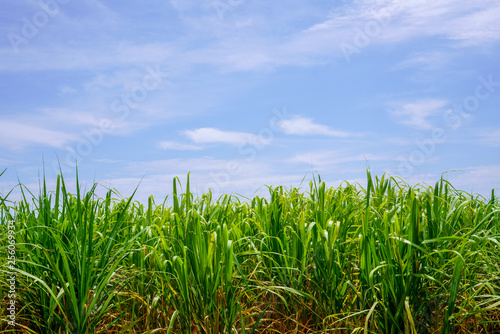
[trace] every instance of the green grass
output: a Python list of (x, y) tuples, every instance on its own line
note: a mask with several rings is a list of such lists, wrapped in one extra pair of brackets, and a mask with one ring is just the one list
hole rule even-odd
[(196, 198), (190, 191), (189, 178), (182, 192), (178, 177), (173, 182), (172, 205), (157, 204), (151, 196), (146, 204), (119, 197), (112, 189), (101, 199), (95, 193), (96, 185), (83, 192), (77, 180), (76, 194), (68, 193), (63, 176), (58, 177), (56, 188), (49, 191), (43, 179), (37, 197), (20, 184), (23, 200), (10, 202), (7, 194), (0, 198), (0, 216), (3, 222), (14, 220), (16, 227), (16, 328), (7, 323), (8, 290), (7, 275), (8, 238), (6, 224), (0, 225), (0, 262), (2, 266), (0, 332), (49, 333), (398, 333), (500, 333), (500, 204), (493, 192), (490, 199), (456, 190), (442, 178), (433, 186), (410, 186), (394, 177), (372, 177), (368, 170), (366, 188), (346, 183), (334, 189), (328, 187), (316, 176), (307, 189), (269, 187), (269, 197), (246, 199), (225, 195), (215, 199), (210, 192)]

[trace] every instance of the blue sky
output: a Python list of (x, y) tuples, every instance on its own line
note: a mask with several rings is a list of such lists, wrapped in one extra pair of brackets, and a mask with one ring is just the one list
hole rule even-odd
[(459, 189), (489, 195), (492, 188), (500, 188), (500, 2), (494, 1), (419, 0), (415, 1), (230, 0), (96, 1), (55, 0), (31, 1), (6, 0), (2, 4), (0, 27), (0, 170), (8, 169), (0, 179), (0, 192), (4, 194), (16, 186), (18, 179), (34, 192), (38, 191), (38, 183), (44, 167), (49, 186), (54, 184), (59, 164), (69, 183), (74, 180), (76, 160), (80, 177), (87, 186), (98, 180), (102, 188), (113, 187), (127, 197), (140, 182), (137, 199), (143, 200), (152, 193), (159, 201), (171, 192), (172, 177), (178, 176), (184, 181), (188, 171), (198, 195), (211, 188), (214, 193), (236, 193), (248, 196), (265, 193), (264, 185), (298, 186), (315, 171), (331, 186), (345, 181), (365, 185), (367, 165), (373, 173), (399, 176), (411, 183), (434, 184), (443, 174)]

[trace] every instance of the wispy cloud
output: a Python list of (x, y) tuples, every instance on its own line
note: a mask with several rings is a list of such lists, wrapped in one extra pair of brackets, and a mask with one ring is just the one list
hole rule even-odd
[[(430, 117), (444, 111), (441, 109), (447, 105), (447, 100), (427, 99), (414, 102), (401, 104), (389, 110), (389, 112), (400, 123), (414, 128), (427, 130), (434, 128), (429, 119)], [(396, 103), (391, 103), (392, 105), (396, 105)]]
[(91, 112), (87, 110), (77, 110), (69, 108), (45, 108), (41, 110), (41, 115), (33, 115), (34, 118), (49, 119), (54, 126), (60, 126), (73, 127), (72, 130), (78, 132), (87, 132), (95, 130), (103, 131), (98, 129), (106, 128), (105, 134), (110, 135), (126, 135), (143, 129), (151, 125), (153, 123), (146, 120), (140, 121), (136, 121), (122, 117), (117, 117), (111, 114), (109, 118), (98, 116), (103, 113), (101, 110)]
[(268, 144), (263, 140), (256, 135), (249, 133), (243, 132), (223, 131), (218, 129), (212, 128), (200, 128), (193, 130), (186, 130), (181, 133), (189, 138), (193, 142), (198, 144), (207, 143), (219, 143), (235, 145), (243, 145), (249, 143), (256, 143), (262, 145)]
[[(364, 37), (369, 39), (368, 45), (385, 44), (397, 44), (424, 37), (435, 37), (448, 41), (448, 45), (455, 47), (463, 47), (486, 44), (500, 40), (500, 4), (485, 0), (474, 2), (445, 0), (433, 2), (429, 0), (409, 1), (381, 0), (382, 1), (362, 0), (343, 6), (336, 6), (325, 20), (317, 22), (305, 29), (292, 31), (285, 36), (277, 36), (264, 29), (254, 29), (257, 33), (239, 30), (216, 35), (214, 44), (210, 44), (202, 53), (198, 50), (190, 51), (185, 57), (194, 63), (208, 64), (229, 71), (265, 70), (284, 65), (306, 66), (329, 63), (336, 58), (344, 57), (340, 47), (343, 42), (355, 45), (355, 37), (360, 31), (365, 34), (365, 26), (379, 25), (380, 32), (374, 36)], [(441, 61), (446, 61), (446, 56), (434, 55)], [(420, 61), (428, 61), (421, 57)]]
[[(492, 188), (499, 189), (498, 186), (500, 183), (500, 165), (484, 165), (480, 166), (475, 166), (464, 168), (459, 171), (452, 173), (450, 173), (448, 177), (450, 182), (458, 189), (467, 191), (471, 191), (487, 195), (491, 193)], [(471, 187), (468, 189), (465, 187)]]
[(485, 132), (480, 135), (482, 139), (482, 143), (487, 144), (485, 145), (496, 147), (500, 147), (500, 129), (498, 130)]
[(66, 85), (64, 86), (59, 87), (59, 91), (63, 94), (74, 94), (78, 92), (75, 88)]
[(14, 163), (15, 162), (7, 159), (0, 158), (0, 166), (3, 166), (10, 165)]
[[(226, 192), (239, 193), (246, 196), (250, 196), (261, 187), (262, 195), (269, 194), (264, 185), (298, 185), (302, 179), (304, 175), (300, 173), (288, 173), (278, 169), (274, 166), (265, 161), (248, 161), (244, 159), (221, 159), (205, 157), (206, 158), (183, 158), (125, 163), (127, 172), (123, 179), (132, 178), (126, 192), (131, 193), (137, 185), (140, 177), (144, 176), (140, 189), (146, 196), (161, 191), (165, 197), (171, 190), (172, 178), (176, 176), (184, 178), (187, 172), (191, 171), (190, 180), (192, 191), (207, 192), (209, 187), (216, 195)], [(239, 167), (235, 169), (227, 167), (235, 164)], [(150, 188), (148, 192), (143, 192), (143, 187)], [(113, 187), (119, 186), (114, 178)]]
[(204, 148), (203, 147), (196, 145), (181, 143), (170, 141), (161, 141), (159, 144), (159, 148), (163, 149), (164, 150), (179, 150), (183, 151), (188, 150), (201, 150)]
[[(494, 74), (500, 38), (500, 2), (488, 0), (405, 0), (301, 1), (285, 6), (279, 1), (246, 1), (220, 19), (211, 0), (169, 0), (157, 3), (152, 7), (139, 2), (125, 2), (118, 5), (92, 0), (61, 6), (61, 12), (15, 53), (7, 38), (0, 45), (0, 68), (4, 86), (3, 114), (0, 118), (0, 148), (12, 162), (0, 160), (0, 164), (13, 166), (18, 172), (23, 164), (40, 165), (38, 150), (46, 156), (54, 151), (65, 160), (73, 151), (83, 156), (83, 147), (97, 148), (87, 155), (81, 169), (92, 168), (106, 177), (117, 177), (133, 189), (145, 174), (146, 191), (164, 194), (173, 176), (196, 172), (201, 187), (219, 182), (226, 191), (253, 190), (264, 183), (279, 184), (287, 181), (287, 175), (300, 180), (312, 164), (331, 180), (361, 176), (367, 163), (396, 172), (403, 159), (417, 151), (414, 129), (427, 130), (454, 123), (441, 118), (449, 103), (465, 101), (460, 91), (475, 88), (477, 76), (493, 72), (493, 81), (488, 89), (492, 97), (474, 118), (481, 134), (463, 126), (460, 140), (481, 145), (481, 150), (494, 152), (500, 145), (500, 132), (493, 126), (499, 117), (489, 107), (498, 96), (492, 91), (499, 79)], [(286, 104), (298, 111), (306, 100), (309, 110), (321, 110), (333, 100), (338, 105), (357, 113), (361, 120), (340, 123), (334, 113), (292, 115), (268, 124), (276, 134), (273, 144), (245, 127), (237, 127), (237, 115), (221, 120), (227, 110), (252, 111), (261, 122), (270, 118), (268, 106)], [(423, 172), (437, 177), (454, 163), (456, 136), (447, 141), (451, 149), (439, 150), (426, 158), (416, 180), (428, 180)], [(0, 28), (22, 34), (23, 16), (30, 20), (40, 8), (37, 1), (28, 1), (11, 10), (8, 5)], [(364, 55), (357, 58), (355, 66), (345, 66), (339, 43), (356, 44), (355, 35), (368, 32), (369, 37)], [(141, 91), (148, 67), (161, 68), (163, 82), (143, 99)], [(257, 159), (248, 159), (236, 146), (253, 143)], [(498, 170), (489, 168), (478, 174), (471, 173), (468, 182)], [(316, 91), (311, 97), (311, 87), (330, 86), (341, 89)], [(389, 10), (389, 16), (378, 32), (376, 24)], [(109, 120), (113, 130), (100, 133), (101, 126)], [(153, 162), (159, 151), (170, 160)], [(145, 162), (134, 168), (130, 155)], [(154, 151), (143, 151), (153, 138)], [(466, 155), (475, 145), (460, 146)], [(234, 173), (234, 161), (240, 164), (242, 170)], [(111, 166), (103, 157), (120, 161)], [(384, 125), (384, 115), (395, 121)], [(25, 175), (37, 174), (30, 169)]]
[(301, 152), (287, 159), (287, 162), (308, 164), (320, 169), (330, 168), (334, 166), (345, 165), (363, 161), (367, 162), (382, 161), (392, 161), (396, 159), (386, 154), (364, 153), (354, 154), (351, 152), (340, 150), (323, 150), (323, 151)]
[(199, 1), (191, 0), (170, 0), (169, 2), (171, 3), (172, 7), (174, 7), (176, 10), (183, 11), (189, 10), (195, 8), (200, 5), (200, 2)]
[(456, 42), (456, 46), (463, 46), (476, 45), (500, 39), (500, 23), (497, 18), (500, 14), (500, 3), (485, 0), (475, 1), (461, 1), (449, 0), (431, 1), (427, 0), (413, 1), (405, 1), (383, 0), (379, 1), (361, 0), (345, 6), (340, 10), (333, 12), (328, 20), (312, 26), (308, 31), (315, 33), (332, 32), (351, 28), (351, 33), (353, 37), (355, 28), (362, 28), (368, 22), (386, 22), (391, 28), (385, 29), (371, 42), (386, 42), (395, 43), (409, 40), (416, 37), (429, 36), (439, 37)]
[(0, 141), (2, 145), (11, 149), (21, 149), (29, 145), (38, 144), (59, 148), (63, 148), (67, 143), (79, 139), (75, 135), (59, 131), (50, 130), (35, 126), (9, 121), (4, 121), (0, 120), (0, 127), (3, 131), (0, 131)]
[(105, 69), (116, 68), (127, 65), (132, 66), (165, 63), (167, 58), (173, 60), (169, 55), (171, 55), (171, 46), (163, 43), (142, 44), (140, 43), (119, 43), (115, 40), (111, 43), (97, 40), (95, 46), (75, 48), (64, 44), (59, 44), (49, 47), (42, 46), (38, 48), (32, 48), (25, 50), (17, 54), (7, 48), (0, 49), (0, 56), (3, 60), (0, 64), (0, 70), (5, 72), (26, 71), (61, 70), (78, 70)]
[(321, 124), (314, 123), (312, 119), (307, 118), (300, 116), (295, 116), (290, 119), (279, 121), (277, 124), (282, 130), (285, 134), (294, 135), (299, 135), (303, 136), (308, 135), (323, 135), (335, 137), (345, 138), (351, 136), (349, 133), (341, 131), (334, 130), (325, 125)]
[[(382, 27), (380, 34), (371, 39), (371, 43), (398, 43), (425, 36), (443, 38), (455, 46), (479, 45), (500, 40), (500, 3), (484, 0), (473, 1), (455, 0), (428, 1), (360, 0), (347, 5), (330, 9), (330, 14), (307, 27), (288, 29), (285, 35), (278, 33), (270, 22), (278, 21), (285, 26), (291, 26), (302, 13), (293, 10), (273, 11), (268, 13), (281, 13), (280, 18), (268, 17), (260, 12), (241, 13), (237, 22), (248, 22), (239, 26), (228, 26), (219, 20), (210, 3), (187, 1), (173, 1), (165, 6), (182, 11), (201, 9), (205, 14), (190, 19), (185, 28), (189, 33), (181, 40), (173, 39), (144, 43), (135, 41), (125, 42), (119, 38), (119, 28), (126, 25), (117, 13), (101, 5), (96, 7), (97, 17), (113, 17), (112, 29), (103, 29), (103, 23), (90, 14), (82, 24), (74, 25), (67, 19), (53, 21), (52, 42), (39, 45), (35, 43), (16, 55), (10, 48), (0, 49), (0, 70), (6, 71), (27, 70), (74, 70), (104, 68), (115, 68), (127, 65), (169, 63), (178, 68), (188, 68), (201, 64), (207, 64), (224, 71), (238, 71), (261, 70), (286, 65), (305, 66), (333, 61), (331, 56), (343, 57), (338, 44), (346, 42), (352, 43), (357, 31), (378, 18), (389, 15), (390, 26)], [(107, 31), (105, 35), (94, 38), (91, 45), (82, 44), (79, 48), (67, 44), (68, 32), (55, 34), (56, 29), (60, 31), (70, 30), (71, 38), (81, 37), (84, 41), (90, 31)], [(199, 43), (201, 30), (208, 35), (210, 43)]]
[(449, 62), (452, 55), (450, 52), (446, 52), (434, 51), (432, 52), (417, 52), (412, 55), (407, 59), (396, 64), (392, 68), (392, 70), (398, 70), (407, 69), (412, 67), (426, 70), (436, 70), (445, 66), (447, 62)]
[(73, 110), (65, 108), (43, 108), (41, 111), (44, 117), (42, 118), (52, 120), (54, 124), (59, 124), (83, 126), (88, 126), (99, 127), (104, 118), (100, 118), (93, 114), (86, 111), (80, 110)]

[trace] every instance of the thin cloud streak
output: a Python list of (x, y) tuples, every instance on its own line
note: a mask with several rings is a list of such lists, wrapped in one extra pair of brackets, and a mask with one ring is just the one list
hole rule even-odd
[(257, 143), (261, 145), (266, 145), (267, 143), (258, 136), (250, 133), (243, 132), (223, 131), (218, 129), (212, 128), (201, 128), (193, 130), (185, 130), (181, 133), (195, 143), (199, 144), (208, 143), (218, 143), (234, 145), (236, 146), (251, 143)]
[(333, 137), (346, 138), (352, 136), (349, 133), (341, 131), (334, 130), (325, 125), (321, 124), (314, 123), (311, 119), (299, 116), (294, 116), (293, 118), (286, 120), (279, 121), (277, 124), (282, 130), (285, 134), (294, 135), (299, 135), (303, 136), (308, 135), (324, 135)]
[(500, 147), (500, 128), (499, 130), (486, 132), (480, 135), (481, 137), (481, 142), (486, 145), (489, 146), (496, 147)]
[(0, 120), (0, 127), (2, 130), (0, 133), (0, 141), (3, 146), (15, 150), (23, 149), (27, 146), (37, 144), (45, 145), (58, 148), (62, 148), (70, 142), (78, 140), (78, 137), (74, 135), (59, 131), (50, 130), (30, 125), (9, 121), (4, 121)]
[[(371, 44), (382, 43), (396, 44), (425, 36), (443, 38), (449, 41), (451, 46), (464, 47), (488, 43), (500, 40), (500, 4), (489, 1), (457, 1), (445, 0), (434, 2), (425, 0), (396, 5), (394, 1), (379, 1), (375, 3), (365, 0), (332, 12), (328, 18), (302, 30), (290, 32), (285, 36), (278, 36), (268, 33), (270, 28), (230, 31), (224, 30), (213, 37), (213, 42), (194, 49), (186, 40), (178, 41), (144, 43), (130, 42), (119, 42), (111, 36), (95, 40), (91, 47), (87, 46), (78, 49), (56, 40), (50, 48), (33, 45), (18, 54), (13, 53), (10, 48), (0, 49), (0, 71), (53, 70), (78, 70), (113, 67), (151, 63), (166, 63), (187, 68), (202, 64), (210, 65), (226, 72), (266, 70), (286, 65), (308, 66), (332, 62), (332, 57), (343, 57), (338, 45), (342, 43), (352, 43), (357, 30), (362, 28), (365, 24), (390, 11), (390, 20), (388, 28), (383, 28), (380, 34), (371, 40)], [(208, 25), (203, 29), (218, 31), (221, 23), (214, 19), (205, 21)], [(90, 28), (101, 23), (89, 21)], [(75, 35), (87, 33), (77, 29)]]
[[(426, 130), (431, 129), (434, 127), (428, 119), (432, 116), (443, 112), (443, 108), (448, 104), (446, 100), (429, 99), (427, 100), (423, 100), (401, 104), (389, 110), (389, 113), (400, 123), (410, 127)], [(391, 103), (392, 105), (396, 105), (396, 103)]]
[(203, 147), (195, 145), (188, 144), (175, 142), (171, 141), (162, 141), (159, 143), (159, 147), (163, 150), (177, 150), (184, 151), (188, 150), (192, 151), (203, 150)]

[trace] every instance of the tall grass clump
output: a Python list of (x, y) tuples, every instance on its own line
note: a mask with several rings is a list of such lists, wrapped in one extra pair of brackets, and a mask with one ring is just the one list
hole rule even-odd
[[(457, 190), (442, 178), (432, 186), (411, 186), (396, 177), (374, 176), (368, 171), (366, 187), (345, 182), (337, 187), (329, 187), (316, 175), (306, 189), (271, 186), (267, 197), (243, 198), (227, 194), (214, 199), (212, 192), (196, 196), (191, 192), (189, 173), (184, 190), (178, 177), (173, 180), (173, 193), (160, 204), (151, 196), (146, 203), (135, 202), (133, 195), (122, 199), (115, 190), (108, 190), (103, 197), (96, 196), (97, 183), (85, 191), (76, 177), (76, 193), (69, 193), (64, 177), (59, 175), (54, 189), (49, 190), (43, 178), (37, 196), (21, 184), (16, 189), (22, 200), (10, 201), (11, 192), (0, 195), (0, 254), (2, 277), (0, 284), (0, 331), (8, 333), (386, 333), (500, 333), (500, 203), (494, 192), (487, 198)], [(7, 279), (13, 269), (16, 277), (16, 326), (9, 325), (7, 307), (11, 301)], [(7, 268), (9, 243), (6, 222), (15, 222), (15, 269)]]

